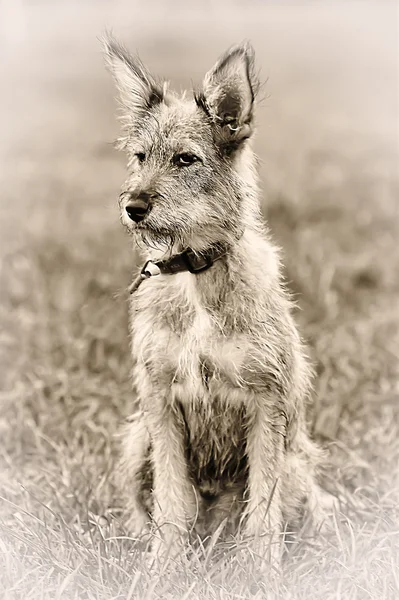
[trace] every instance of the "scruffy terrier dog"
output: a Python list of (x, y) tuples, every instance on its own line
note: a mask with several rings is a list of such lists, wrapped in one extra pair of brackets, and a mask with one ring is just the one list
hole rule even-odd
[(306, 510), (319, 523), (322, 492), (315, 480), (320, 451), (309, 438), (305, 422), (305, 406), (310, 390), (311, 371), (291, 313), (291, 303), (283, 284), (278, 255), (261, 220), (255, 160), (251, 145), (254, 123), (254, 100), (258, 88), (252, 48), (247, 44), (231, 47), (206, 75), (201, 89), (192, 98), (178, 97), (152, 77), (143, 64), (113, 40), (106, 39), (107, 62), (116, 81), (122, 103), (125, 135), (120, 141), (128, 156), (128, 175), (120, 199), (122, 221), (146, 255), (147, 261), (131, 289), (131, 332), (135, 384), (139, 400), (139, 411), (129, 422), (125, 433), (123, 469), (130, 523), (134, 534), (153, 528), (152, 552), (162, 557), (180, 550), (192, 531), (209, 535), (226, 519), (226, 531), (238, 529), (248, 536), (257, 554), (275, 561), (280, 549), (279, 538), (285, 523), (296, 523)]

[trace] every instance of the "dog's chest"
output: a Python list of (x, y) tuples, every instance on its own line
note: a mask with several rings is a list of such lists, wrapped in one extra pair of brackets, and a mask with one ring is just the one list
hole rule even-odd
[(242, 393), (240, 375), (248, 350), (248, 342), (243, 335), (227, 336), (215, 314), (199, 303), (193, 288), (193, 275), (187, 274), (174, 275), (174, 281), (158, 282), (150, 282), (148, 288), (138, 298), (133, 308), (132, 329), (132, 345), (134, 357), (145, 367), (155, 385), (169, 389), (171, 399), (176, 398), (184, 404), (201, 400), (207, 404), (214, 397), (224, 400), (228, 398), (231, 404), (240, 404)]
[(233, 482), (241, 481), (246, 469), (245, 447), (246, 395), (241, 385), (240, 372), (247, 350), (245, 340), (238, 336), (226, 337), (212, 314), (199, 304), (183, 289), (179, 291), (175, 289), (169, 290), (171, 300), (168, 304), (160, 289), (155, 297), (148, 293), (145, 302), (140, 300), (133, 322), (133, 352), (139, 359), (139, 374), (145, 372), (145, 385), (139, 375), (136, 381), (141, 397), (145, 403), (147, 394), (165, 394), (165, 402), (169, 403), (184, 434), (188, 467), (202, 494), (211, 496), (216, 495)]

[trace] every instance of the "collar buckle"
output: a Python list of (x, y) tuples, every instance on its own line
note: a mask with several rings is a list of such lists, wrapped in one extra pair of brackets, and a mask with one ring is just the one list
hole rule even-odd
[(152, 261), (148, 260), (143, 267), (141, 271), (141, 275), (145, 278), (147, 278), (160, 275), (161, 273), (159, 266)]

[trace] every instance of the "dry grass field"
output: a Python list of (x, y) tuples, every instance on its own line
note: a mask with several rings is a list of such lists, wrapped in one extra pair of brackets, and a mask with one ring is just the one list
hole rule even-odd
[[(0, 2), (0, 248), (1, 268), (0, 331), (1, 351), (0, 435), (0, 597), (5, 600), (74, 600), (191, 599), (393, 600), (399, 598), (399, 248), (397, 4), (393, 2), (202, 2), (195, 7), (182, 2), (128, 1), (17, 2)], [(136, 263), (130, 241), (120, 225), (116, 199), (124, 176), (124, 157), (113, 150), (112, 141), (118, 135), (112, 83), (104, 69), (97, 36), (110, 27), (155, 70), (179, 87), (196, 83), (226, 46), (246, 38), (254, 43), (264, 85), (258, 112), (257, 148), (264, 194), (263, 211), (283, 252), (287, 279), (298, 303), (297, 318), (317, 368), (314, 433), (329, 451), (327, 486), (345, 499), (332, 524), (333, 534), (309, 539), (305, 533), (290, 544), (281, 577), (262, 588), (244, 547), (225, 548), (215, 539), (214, 552), (199, 549), (181, 572), (148, 572), (141, 550), (136, 548), (124, 529), (122, 507), (112, 479), (116, 431), (135, 403), (131, 390), (127, 321), (127, 289)]]

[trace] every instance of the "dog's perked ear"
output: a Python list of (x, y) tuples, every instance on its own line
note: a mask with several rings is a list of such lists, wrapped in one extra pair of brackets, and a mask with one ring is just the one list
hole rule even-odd
[(195, 96), (198, 106), (205, 111), (212, 120), (215, 126), (215, 138), (228, 155), (232, 152), (246, 139), (252, 134), (254, 99), (260, 85), (254, 71), (254, 52), (249, 42), (241, 45), (231, 47), (217, 62), (213, 68), (206, 74), (201, 92)]
[(103, 40), (104, 51), (107, 65), (111, 72), (115, 80), (119, 92), (120, 98), (123, 108), (133, 114), (138, 111), (147, 110), (160, 103), (164, 100), (163, 86), (150, 74), (138, 57), (134, 57), (121, 45), (108, 35)]

